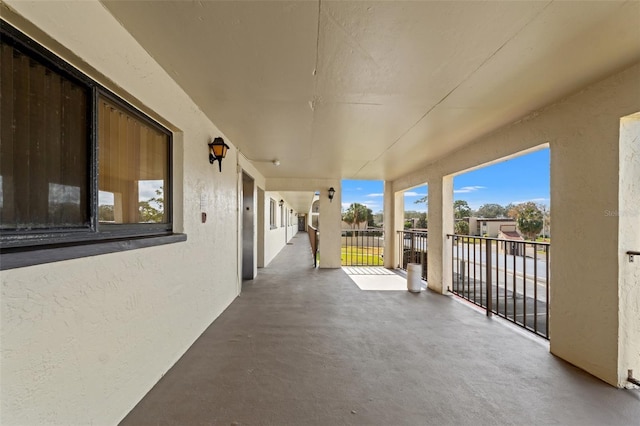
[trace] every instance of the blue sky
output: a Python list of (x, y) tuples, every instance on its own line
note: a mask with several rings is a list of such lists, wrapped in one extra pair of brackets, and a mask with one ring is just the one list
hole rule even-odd
[[(514, 158), (479, 169), (455, 176), (454, 181), (454, 199), (466, 200), (473, 210), (484, 204), (493, 203), (504, 205), (511, 203), (515, 204), (528, 201), (549, 205), (550, 177), (550, 152), (548, 148)], [(376, 213), (383, 210), (383, 181), (342, 180), (342, 206), (344, 211), (352, 202), (364, 203)], [(405, 210), (426, 211), (425, 205), (415, 205), (414, 201), (426, 195), (427, 187), (424, 185), (405, 192)]]

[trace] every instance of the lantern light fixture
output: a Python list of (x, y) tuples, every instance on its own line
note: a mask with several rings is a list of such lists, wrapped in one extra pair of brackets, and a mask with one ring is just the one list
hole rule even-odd
[(222, 137), (216, 137), (212, 142), (208, 143), (209, 149), (210, 150), (209, 157), (209, 161), (211, 165), (217, 160), (219, 164), (219, 170), (221, 173), (221, 162), (225, 157), (229, 147), (224, 141)]
[(331, 203), (333, 199), (335, 194), (335, 189), (332, 187), (330, 187), (328, 191), (328, 196)]
[(285, 200), (281, 199), (278, 204), (279, 204), (280, 208), (281, 207), (284, 205), (284, 201)]

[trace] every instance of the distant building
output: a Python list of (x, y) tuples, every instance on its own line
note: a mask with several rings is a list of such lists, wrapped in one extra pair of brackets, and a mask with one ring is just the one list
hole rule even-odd
[(468, 218), (469, 226), (469, 235), (477, 236), (498, 237), (502, 225), (512, 225), (515, 231), (516, 224), (515, 220), (511, 218), (485, 218), (472, 217)]
[(525, 239), (518, 233), (517, 228), (515, 222), (514, 223), (501, 225), (498, 233), (497, 237), (508, 241), (500, 244), (500, 252), (505, 252), (512, 255), (524, 255), (523, 251), (525, 248), (523, 244), (517, 244)]

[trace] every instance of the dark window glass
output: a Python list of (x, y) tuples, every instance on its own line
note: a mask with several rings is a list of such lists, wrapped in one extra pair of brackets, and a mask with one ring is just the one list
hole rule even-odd
[(6, 23), (0, 20), (0, 128), (0, 252), (7, 253), (27, 248), (137, 237), (169, 235), (172, 230), (171, 133), (163, 127)]
[(23, 52), (3, 39), (0, 44), (1, 52), (1, 92), (0, 185), (0, 225), (3, 230), (20, 230), (88, 227), (90, 223), (89, 216), (89, 121), (88, 104), (90, 97), (89, 89), (74, 82)]

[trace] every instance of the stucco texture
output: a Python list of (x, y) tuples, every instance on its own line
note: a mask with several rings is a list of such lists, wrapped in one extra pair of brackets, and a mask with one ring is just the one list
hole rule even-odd
[[(619, 181), (620, 152), (619, 148), (620, 118), (640, 111), (640, 64), (636, 64), (493, 133), (478, 139), (466, 148), (393, 182), (395, 192), (428, 182), (430, 190), (445, 176), (458, 173), (548, 145), (551, 151), (551, 215), (553, 223), (553, 238), (551, 250), (550, 340), (552, 353), (582, 368), (614, 386), (622, 386), (620, 378), (626, 375), (626, 367), (619, 362), (619, 339), (625, 337), (620, 335), (619, 308), (625, 319), (625, 333), (634, 334), (640, 317), (636, 308), (627, 306), (619, 300), (619, 265), (622, 255), (619, 245), (619, 217), (603, 213), (617, 210), (621, 201), (633, 204), (632, 210), (637, 208), (637, 168), (630, 169), (623, 181)], [(442, 216), (430, 206), (429, 228), (441, 229)], [(625, 272), (625, 292), (637, 291), (637, 279), (634, 286), (627, 283), (637, 271)], [(430, 274), (434, 267), (445, 270), (439, 256), (429, 256)], [(630, 355), (637, 353), (637, 343), (633, 343)], [(626, 185), (626, 189), (619, 194), (619, 185)], [(637, 337), (628, 337), (632, 341), (637, 341)], [(434, 280), (438, 275), (429, 275)]]
[[(188, 235), (187, 242), (3, 271), (1, 281), (2, 397), (1, 424), (114, 424), (120, 421), (186, 350), (201, 333), (238, 296), (237, 224), (236, 153), (233, 143), (221, 173), (207, 162), (207, 142), (221, 133), (167, 74), (97, 1), (77, 2), (39, 2), (7, 1), (10, 9), (2, 8), (2, 17), (95, 79), (163, 123), (174, 131), (174, 228)], [(202, 195), (207, 200), (203, 208), (210, 218), (224, 218), (200, 223)]]

